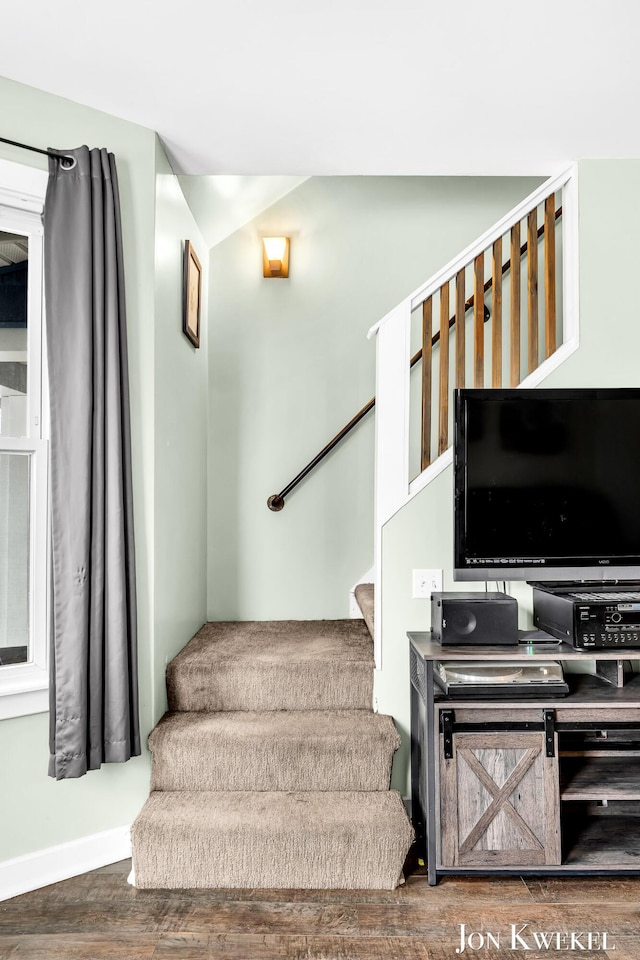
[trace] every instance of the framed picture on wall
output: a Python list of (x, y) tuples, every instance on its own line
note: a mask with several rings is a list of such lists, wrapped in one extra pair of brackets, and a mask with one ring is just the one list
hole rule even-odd
[(202, 270), (200, 262), (190, 241), (185, 239), (184, 246), (184, 279), (183, 302), (183, 332), (195, 347), (199, 349), (200, 341), (200, 334), (202, 287)]

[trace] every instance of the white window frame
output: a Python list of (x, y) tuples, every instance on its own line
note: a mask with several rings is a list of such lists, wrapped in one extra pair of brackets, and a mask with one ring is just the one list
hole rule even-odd
[(0, 720), (35, 713), (46, 712), (49, 707), (48, 641), (49, 637), (48, 573), (48, 422), (42, 401), (46, 391), (46, 376), (44, 323), (43, 244), (44, 240), (42, 218), (47, 177), (44, 171), (0, 159), (0, 230), (24, 234), (29, 238), (28, 303), (28, 391), (27, 436), (23, 438), (0, 437), (0, 451), (28, 456), (30, 460), (29, 641), (29, 663), (0, 666)]

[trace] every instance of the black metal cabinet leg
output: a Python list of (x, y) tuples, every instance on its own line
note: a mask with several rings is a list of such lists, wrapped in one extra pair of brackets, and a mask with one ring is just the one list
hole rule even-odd
[(410, 690), (411, 717), (410, 722), (411, 728), (411, 817), (416, 835), (416, 846), (417, 856), (426, 863), (427, 858), (425, 822), (421, 799), (426, 794), (421, 788), (420, 780), (424, 775), (423, 763), (424, 759), (424, 732), (420, 714), (420, 696), (412, 684)]
[(436, 755), (435, 717), (434, 698), (434, 669), (433, 660), (426, 660), (426, 735), (425, 739), (426, 755), (422, 760), (426, 760), (427, 834), (427, 871), (429, 884), (434, 886), (437, 882), (436, 861), (435, 773)]

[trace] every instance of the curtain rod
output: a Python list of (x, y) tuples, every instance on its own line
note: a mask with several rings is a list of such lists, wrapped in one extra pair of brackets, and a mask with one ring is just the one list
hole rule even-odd
[(0, 138), (0, 142), (8, 144), (16, 147), (59, 159), (63, 161), (71, 162), (72, 166), (74, 163), (74, 158), (66, 155), (36, 147), (1, 137)]

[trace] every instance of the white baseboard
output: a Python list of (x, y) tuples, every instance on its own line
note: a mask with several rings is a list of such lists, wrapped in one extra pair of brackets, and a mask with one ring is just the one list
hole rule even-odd
[(131, 856), (130, 825), (126, 825), (9, 860), (0, 863), (0, 902), (7, 899), (127, 858)]

